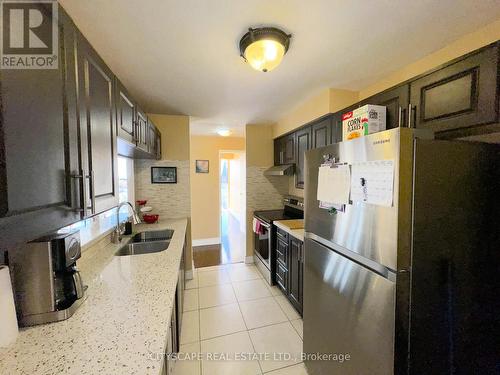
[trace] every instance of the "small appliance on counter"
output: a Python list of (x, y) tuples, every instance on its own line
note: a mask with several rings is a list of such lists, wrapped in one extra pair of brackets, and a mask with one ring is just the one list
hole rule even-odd
[(54, 234), (29, 242), (9, 254), (9, 262), (12, 270), (16, 308), (20, 326), (29, 326), (64, 320), (72, 316), (85, 299), (85, 287), (75, 262), (81, 257), (81, 251), (79, 231), (70, 233)]

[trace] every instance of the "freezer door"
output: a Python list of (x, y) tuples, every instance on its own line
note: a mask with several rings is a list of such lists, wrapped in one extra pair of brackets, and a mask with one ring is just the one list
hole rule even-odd
[[(411, 238), (411, 207), (413, 152), (413, 142), (416, 136), (423, 136), (413, 129), (397, 128), (306, 152), (305, 189), (305, 230), (315, 234), (374, 261), (393, 270), (408, 269)], [(338, 162), (351, 164), (355, 162), (382, 160), (394, 160), (393, 207), (387, 207), (357, 202), (346, 205), (346, 211), (331, 215), (326, 209), (320, 209), (317, 194), (318, 171), (325, 154), (331, 154)]]
[(357, 375), (361, 374), (380, 375), (393, 374), (394, 364), (395, 298), (396, 284), (384, 277), (343, 256), (331, 249), (311, 239), (305, 238), (304, 319), (304, 353), (309, 354), (323, 353), (350, 356), (350, 360), (316, 360), (308, 359), (305, 361), (309, 375)]

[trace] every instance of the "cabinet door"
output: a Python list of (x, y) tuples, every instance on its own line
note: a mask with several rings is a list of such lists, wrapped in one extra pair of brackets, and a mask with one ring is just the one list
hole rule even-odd
[(283, 266), (281, 262), (277, 262), (276, 269), (276, 281), (278, 285), (278, 286), (283, 292), (286, 296), (288, 293), (288, 273), (287, 269)]
[(427, 75), (412, 82), (410, 98), (411, 104), (415, 106), (415, 127), (431, 129), (437, 132), (441, 132), (459, 129), (469, 128), (498, 121), (497, 100), (498, 47), (495, 45), (481, 50), (461, 60)]
[(85, 38), (79, 33), (77, 46), (78, 64), (78, 79), (80, 91), (80, 123), (82, 158), (84, 166), (84, 170), (88, 171), (88, 178), (89, 184), (88, 189), (90, 198), (87, 215), (94, 215), (118, 205), (117, 173), (116, 132), (113, 75), (111, 71), (93, 49)]
[[(61, 7), (59, 7), (59, 69), (2, 70), (0, 81), (0, 244), (6, 247), (17, 243), (32, 240), (48, 232), (53, 231), (79, 220), (81, 216), (77, 209), (78, 203), (78, 188), (76, 179), (70, 176), (79, 174), (77, 132), (74, 114), (67, 111), (66, 79), (74, 76), (72, 25)], [(46, 4), (39, 4), (39, 10), (46, 12)]]
[(156, 158), (157, 160), (161, 160), (162, 155), (161, 144), (161, 134), (159, 130), (157, 128), (156, 130), (156, 135), (155, 139), (156, 143)]
[(148, 133), (147, 139), (148, 147), (148, 152), (156, 157), (156, 128), (149, 118), (148, 119), (147, 131)]
[(274, 164), (275, 166), (283, 164), (283, 151), (282, 147), (283, 141), (282, 143), (282, 138), (276, 138), (278, 139), (274, 139)]
[(342, 141), (342, 115), (355, 109), (359, 107), (358, 103), (356, 103), (356, 104), (349, 107), (343, 109), (333, 114), (332, 113), (331, 126), (331, 143), (337, 143)]
[(295, 147), (296, 137), (295, 133), (293, 133), (283, 137), (283, 143), (282, 147), (283, 151), (283, 164), (293, 164), (296, 162)]
[(282, 239), (278, 238), (276, 242), (277, 261), (280, 262), (285, 269), (288, 268), (288, 243)]
[(128, 93), (123, 85), (116, 79), (116, 95), (117, 117), (117, 136), (131, 143), (135, 143), (135, 113), (136, 111), (135, 104), (132, 98)]
[(136, 141), (137, 147), (144, 151), (148, 152), (148, 120), (146, 114), (142, 110), (138, 108), (137, 113), (137, 132)]
[(312, 125), (312, 149), (322, 147), (329, 145), (332, 141), (331, 137), (332, 123), (332, 116), (330, 116)]
[(403, 84), (405, 85), (398, 86), (377, 94), (362, 101), (359, 106), (362, 106), (368, 104), (386, 106), (386, 129), (396, 128), (402, 126), (407, 126), (407, 115), (409, 107), (409, 84)]
[(304, 153), (311, 148), (311, 128), (309, 125), (308, 127), (301, 129), (296, 132), (296, 153), (297, 157), (296, 170), (296, 179), (295, 181), (297, 189), (298, 188), (304, 189), (304, 160), (305, 156)]
[(302, 294), (303, 272), (302, 253), (303, 243), (296, 238), (290, 237), (289, 248), (290, 257), (289, 266), (289, 293), (288, 297), (293, 306), (302, 314)]

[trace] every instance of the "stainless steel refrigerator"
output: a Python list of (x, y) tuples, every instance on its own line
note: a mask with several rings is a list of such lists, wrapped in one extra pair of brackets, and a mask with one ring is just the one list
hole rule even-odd
[[(305, 191), (304, 352), (310, 356), (305, 362), (310, 375), (443, 374), (491, 374), (500, 372), (500, 364), (498, 355), (500, 255), (500, 145), (434, 140), (432, 133), (404, 128), (399, 128), (305, 152)], [(337, 165), (386, 160), (393, 160), (393, 201), (390, 207), (353, 200), (335, 210), (320, 208), (317, 198), (318, 170), (323, 161), (333, 157)], [(331, 355), (319, 361), (317, 353)]]

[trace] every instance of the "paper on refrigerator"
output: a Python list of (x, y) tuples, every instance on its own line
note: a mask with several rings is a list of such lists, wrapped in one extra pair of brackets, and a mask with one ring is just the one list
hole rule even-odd
[(317, 199), (324, 204), (349, 204), (350, 182), (350, 169), (348, 165), (337, 165), (333, 167), (329, 165), (319, 166), (318, 179)]
[(394, 180), (394, 160), (378, 160), (374, 161), (358, 162), (352, 164), (351, 183), (351, 201), (363, 202), (376, 205), (391, 207), (393, 203), (393, 198), (394, 192), (393, 188)]

